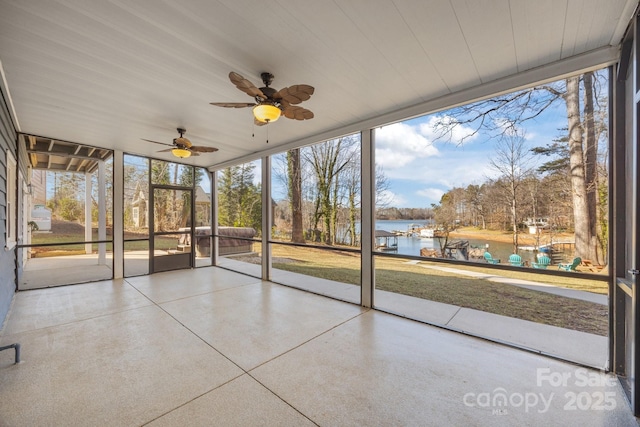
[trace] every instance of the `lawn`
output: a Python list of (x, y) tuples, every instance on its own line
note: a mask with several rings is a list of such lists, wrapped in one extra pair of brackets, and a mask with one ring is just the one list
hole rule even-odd
[[(563, 297), (454, 273), (422, 268), (420, 265), (408, 264), (404, 259), (376, 257), (376, 288), (383, 290), (521, 319), (605, 336), (608, 334), (608, 307), (585, 301)], [(331, 252), (318, 249), (273, 245), (273, 267), (280, 269), (345, 283), (357, 285), (360, 280), (360, 254), (345, 252)], [(448, 264), (445, 266), (476, 271), (506, 277), (517, 278), (602, 294), (607, 294), (607, 282), (562, 276), (538, 275), (530, 271), (525, 272), (498, 270), (482, 267), (453, 266)], [(438, 263), (424, 262), (424, 266)]]
[[(458, 273), (427, 269), (398, 258), (376, 257), (376, 288), (382, 290), (536, 322), (606, 336), (608, 332), (608, 307), (597, 304), (489, 281), (485, 279), (469, 277)], [(342, 251), (330, 251), (312, 248), (304, 248), (275, 244), (273, 248), (273, 264), (275, 268), (349, 284), (358, 285), (360, 281), (360, 254)], [(576, 278), (569, 274), (558, 276), (536, 274), (531, 269), (498, 270), (481, 266), (464, 266), (421, 261), (422, 266), (446, 266), (458, 269), (517, 279), (524, 279), (562, 287), (602, 294), (609, 293), (606, 281)], [(33, 233), (32, 244), (75, 242), (84, 240), (84, 229), (54, 229), (55, 233)], [(47, 247), (37, 247), (32, 250), (38, 257), (45, 256), (68, 255), (84, 253), (84, 244)], [(174, 247), (177, 243), (177, 238), (157, 236), (156, 244)], [(133, 250), (139, 245), (141, 250), (148, 250), (148, 242), (125, 242), (127, 250)]]
[[(68, 243), (85, 242), (84, 225), (70, 221), (52, 220), (52, 230), (49, 232), (32, 232), (31, 239), (31, 244), (35, 246), (30, 249), (33, 257), (47, 257), (85, 254), (85, 243), (73, 244)], [(129, 251), (136, 250), (149, 250), (148, 233), (139, 233), (125, 232), (125, 250)], [(175, 249), (178, 243), (178, 235), (155, 236), (155, 247), (160, 250)], [(97, 231), (94, 229), (90, 240), (95, 241), (99, 240)], [(112, 243), (106, 243), (107, 251), (112, 251)], [(98, 251), (98, 244), (93, 243), (92, 246), (93, 251)], [(142, 239), (148, 240), (134, 241), (127, 241), (127, 239)], [(108, 234), (105, 240), (112, 240), (112, 235)], [(36, 246), (45, 244), (48, 245), (57, 244), (54, 246)]]

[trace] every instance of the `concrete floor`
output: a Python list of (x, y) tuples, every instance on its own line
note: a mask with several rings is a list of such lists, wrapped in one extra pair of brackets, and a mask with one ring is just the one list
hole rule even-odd
[[(103, 263), (99, 261), (97, 254), (73, 255), (37, 258), (33, 258), (26, 260), (22, 274), (19, 281), (19, 290), (27, 290), (97, 281), (110, 279), (113, 275), (113, 266), (112, 253), (108, 252)], [(124, 276), (129, 277), (149, 274), (149, 256), (148, 251), (127, 251), (124, 255)], [(211, 258), (197, 257), (195, 261), (196, 267), (211, 266)], [(167, 251), (156, 251), (156, 256), (167, 256)]]
[[(606, 370), (609, 366), (608, 353), (609, 341), (607, 337), (509, 317), (481, 311), (375, 289), (374, 294), (374, 306), (379, 310), (481, 337), (499, 342), (512, 344), (516, 346), (595, 368)], [(360, 287), (303, 275), (273, 268), (271, 277), (274, 282), (294, 287), (356, 304), (360, 303)], [(548, 286), (533, 282), (526, 284), (516, 282), (511, 284), (530, 288), (539, 292), (549, 292), (560, 296), (588, 300), (601, 304), (607, 304), (607, 295), (584, 295), (591, 293)], [(221, 264), (236, 271), (247, 271), (256, 276), (260, 275), (260, 267), (227, 259)], [(465, 274), (464, 270), (455, 270), (460, 274)], [(497, 282), (500, 276), (493, 276)], [(530, 284), (535, 283), (535, 287)]]
[(13, 350), (0, 352), (0, 426), (88, 426), (283, 425), (362, 426), (367, 425), (472, 426), (637, 426), (619, 384), (609, 375), (427, 325), (213, 267), (17, 293), (0, 336), (0, 346), (18, 342), (22, 345), (22, 363), (13, 364)]

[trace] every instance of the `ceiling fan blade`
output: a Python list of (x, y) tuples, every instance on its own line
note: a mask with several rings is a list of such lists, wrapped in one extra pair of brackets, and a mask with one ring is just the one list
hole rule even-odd
[(188, 148), (192, 147), (192, 143), (186, 138), (184, 137), (174, 138), (173, 142), (176, 147), (184, 148), (188, 149)]
[(304, 84), (295, 85), (281, 89), (273, 96), (276, 99), (282, 99), (291, 104), (298, 104), (304, 101), (309, 99), (314, 92), (314, 87)]
[(231, 82), (239, 89), (244, 92), (253, 97), (259, 97), (263, 99), (267, 99), (263, 92), (247, 79), (237, 73), (232, 71), (229, 75)]
[(145, 141), (154, 143), (162, 145), (170, 146), (174, 146), (172, 144), (160, 142), (146, 139), (142, 138), (141, 139)]
[(283, 115), (289, 119), (302, 120), (306, 120), (314, 118), (314, 113), (307, 109), (297, 106), (287, 106), (283, 111)]
[(255, 103), (238, 103), (218, 102), (214, 102), (210, 103), (212, 105), (229, 108), (237, 108), (252, 107), (256, 105)]
[(173, 150), (175, 148), (168, 148), (170, 149), (166, 149), (157, 151), (158, 152), (169, 152)]
[(214, 152), (218, 151), (218, 149), (213, 147), (203, 146), (191, 146), (190, 150), (193, 152)]

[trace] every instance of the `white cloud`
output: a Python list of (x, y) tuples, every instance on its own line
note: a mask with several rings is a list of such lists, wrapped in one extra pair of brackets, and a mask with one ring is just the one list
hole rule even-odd
[(439, 202), (442, 196), (442, 195), (446, 192), (441, 189), (437, 188), (424, 188), (426, 189), (419, 190), (415, 193), (419, 196), (424, 197), (428, 199), (430, 203), (435, 203)]
[(451, 122), (455, 120), (452, 116), (440, 115), (384, 126), (376, 132), (376, 163), (383, 166), (383, 172), (394, 188), (387, 196), (390, 206), (405, 207), (428, 206), (432, 203), (438, 203), (444, 193), (454, 187), (463, 187), (484, 182), (496, 174), (489, 165), (493, 145), (478, 136), (471, 127), (460, 124), (454, 127), (450, 139), (437, 139), (439, 135), (434, 126), (438, 121)]
[(422, 186), (434, 186), (446, 188), (451, 188), (455, 186), (465, 186), (473, 183), (484, 182), (486, 177), (495, 175), (495, 171), (491, 167), (489, 163), (490, 159), (484, 152), (476, 150), (459, 150), (443, 152), (440, 157), (423, 159), (400, 168), (392, 169), (384, 169), (385, 176), (391, 180), (404, 180), (418, 183)]
[(380, 202), (385, 205), (390, 206), (395, 206), (397, 207), (406, 205), (408, 201), (404, 196), (393, 192), (389, 190), (383, 190), (378, 196)]
[(440, 155), (438, 149), (426, 138), (420, 134), (418, 128), (402, 123), (396, 123), (391, 125), (383, 127), (376, 131), (376, 163), (382, 165), (385, 170), (403, 167), (418, 159)]

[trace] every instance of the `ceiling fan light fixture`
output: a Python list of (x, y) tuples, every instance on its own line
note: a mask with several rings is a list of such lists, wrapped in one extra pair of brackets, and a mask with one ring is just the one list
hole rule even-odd
[(261, 122), (265, 123), (269, 123), (277, 121), (281, 114), (281, 110), (274, 105), (267, 103), (263, 103), (258, 105), (253, 108), (253, 112), (255, 119)]
[(187, 158), (191, 156), (191, 151), (183, 148), (173, 148), (171, 151), (173, 155), (179, 158)]

